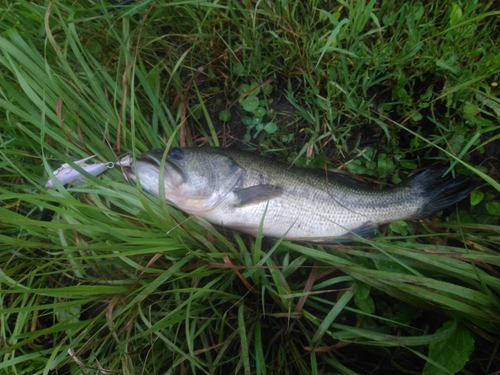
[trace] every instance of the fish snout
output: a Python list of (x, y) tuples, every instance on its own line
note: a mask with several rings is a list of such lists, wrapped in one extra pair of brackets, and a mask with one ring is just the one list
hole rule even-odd
[(135, 165), (134, 160), (131, 154), (128, 154), (125, 156), (117, 163), (121, 168), (127, 180), (130, 180), (135, 181)]

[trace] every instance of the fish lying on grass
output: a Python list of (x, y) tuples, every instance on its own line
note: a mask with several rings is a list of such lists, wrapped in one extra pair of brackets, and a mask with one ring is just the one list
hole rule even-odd
[(336, 241), (336, 237), (367, 237), (373, 234), (378, 225), (394, 221), (423, 218), (454, 204), (467, 197), (477, 184), (472, 176), (441, 177), (447, 168), (431, 168), (393, 187), (382, 189), (375, 189), (348, 176), (338, 173), (292, 167), (255, 154), (228, 149), (207, 147), (203, 148), (171, 148), (164, 159), (164, 150), (156, 150), (144, 153), (134, 161), (129, 155), (120, 162), (128, 179), (140, 182), (143, 189), (156, 196), (161, 195), (159, 178), (163, 178), (164, 193), (167, 202), (185, 212), (205, 219), (216, 224), (257, 236), (262, 221), (262, 234), (266, 236), (313, 241)]

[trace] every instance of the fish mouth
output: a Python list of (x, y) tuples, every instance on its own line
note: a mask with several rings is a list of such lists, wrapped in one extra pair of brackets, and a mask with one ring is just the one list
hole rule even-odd
[(167, 175), (174, 171), (178, 174), (183, 182), (187, 180), (186, 176), (182, 169), (173, 161), (168, 158), (166, 159), (164, 165), (163, 172), (162, 174), (160, 170), (162, 165), (162, 158), (152, 153), (148, 152), (136, 157), (135, 163), (130, 154), (127, 159), (122, 159), (121, 166), (123, 170), (127, 176), (135, 181), (135, 177), (137, 172), (140, 167), (140, 163), (145, 164), (150, 164), (158, 169), (158, 175), (163, 174)]
[(145, 153), (141, 155), (137, 160), (144, 162), (146, 162), (154, 165), (158, 167), (159, 168), (161, 164), (161, 159), (159, 159), (152, 155), (148, 153)]
[(126, 155), (119, 163), (119, 164), (126, 175), (131, 176), (135, 176), (136, 170), (136, 162), (143, 162), (151, 164), (159, 168), (161, 163), (161, 161), (149, 154), (145, 153), (136, 157), (135, 162), (131, 154)]
[(126, 154), (120, 161), (116, 163), (121, 169), (124, 175), (127, 179), (128, 181), (130, 175), (134, 174), (133, 165), (133, 159), (131, 154)]
[(122, 164), (121, 168), (124, 175), (128, 181), (133, 180), (135, 180), (135, 171), (133, 168), (133, 164), (129, 164), (131, 165), (123, 166)]
[[(187, 176), (184, 172), (183, 168), (180, 167), (176, 161), (171, 159), (172, 158), (167, 157), (164, 164), (163, 171), (166, 175), (168, 175), (175, 171), (181, 178), (182, 182), (187, 182)], [(161, 169), (163, 154), (163, 150), (160, 154), (150, 153), (149, 152), (142, 154), (139, 160), (143, 162), (149, 163), (155, 166), (160, 170)]]
[[(132, 154), (127, 154), (117, 163), (115, 164), (119, 165), (125, 178), (129, 181), (131, 181), (129, 180), (135, 181), (135, 176), (136, 170), (134, 160)], [(141, 160), (138, 156), (136, 160)]]

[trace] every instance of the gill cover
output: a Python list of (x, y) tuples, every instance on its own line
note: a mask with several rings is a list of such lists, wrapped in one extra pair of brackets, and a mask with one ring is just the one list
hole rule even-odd
[[(211, 210), (218, 205), (223, 198), (238, 186), (244, 172), (236, 162), (230, 157), (210, 148), (170, 148), (167, 153), (162, 174), (160, 170), (165, 151), (161, 149), (148, 152), (141, 156), (141, 161), (149, 164), (157, 169), (158, 187), (160, 178), (163, 173), (165, 196), (167, 201), (177, 207), (191, 214), (201, 214)], [(136, 167), (140, 180), (142, 179), (140, 167), (138, 163)], [(206, 157), (208, 152), (210, 156)], [(154, 191), (149, 191), (154, 194)]]

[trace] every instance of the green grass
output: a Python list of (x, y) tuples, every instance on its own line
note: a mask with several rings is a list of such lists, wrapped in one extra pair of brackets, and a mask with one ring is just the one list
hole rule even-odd
[[(0, 374), (122, 373), (127, 374), (362, 374), (366, 373), (485, 374), (500, 370), (497, 338), (500, 331), (500, 236), (498, 192), (500, 99), (499, 11), (494, 2), (436, 1), (414, 4), (389, 1), (165, 2), (138, 1), (112, 11), (105, 2), (1, 3), (0, 18)], [(206, 144), (247, 148), (302, 166), (343, 168), (370, 178), (396, 184), (416, 168), (447, 161), (459, 173), (474, 173), (484, 182), (469, 201), (422, 222), (392, 223), (375, 238), (348, 245), (320, 246), (249, 237), (215, 228), (200, 219), (189, 217), (127, 183), (117, 167), (79, 187), (47, 191), (43, 186), (55, 167), (95, 154), (98, 161), (115, 161), (127, 152), (139, 153), (158, 147)], [(52, 222), (39, 221), (41, 207), (55, 210)]]

